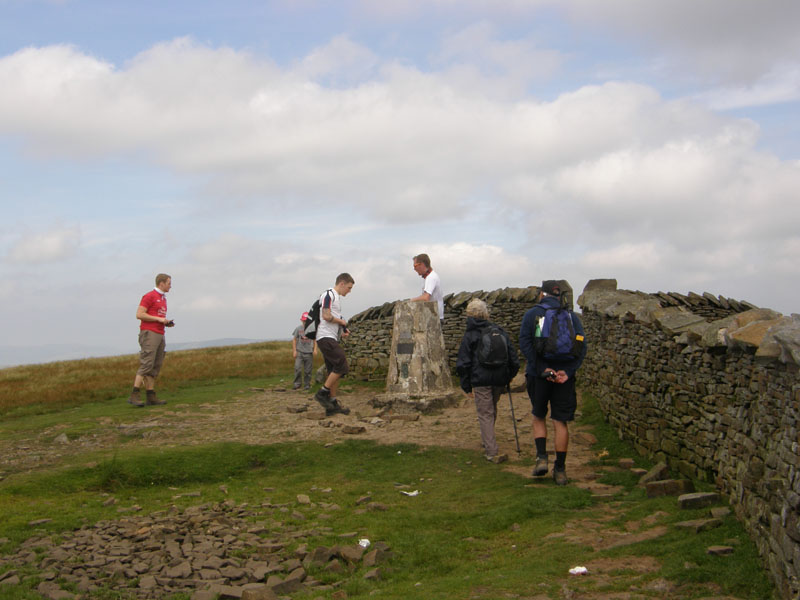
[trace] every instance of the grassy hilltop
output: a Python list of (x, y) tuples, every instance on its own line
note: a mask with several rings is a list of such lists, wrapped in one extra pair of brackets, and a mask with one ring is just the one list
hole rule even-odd
[[(61, 410), (92, 402), (109, 400), (129, 393), (138, 365), (138, 354), (100, 358), (93, 358), (14, 367), (0, 370), (0, 416)], [(167, 392), (196, 384), (235, 378), (250, 379), (291, 373), (293, 366), (290, 344), (282, 340), (253, 344), (169, 352), (156, 389)]]
[[(138, 362), (136, 355), (0, 369), (0, 600), (42, 598), (37, 586), (57, 584), (77, 594), (76, 584), (59, 576), (60, 561), (47, 562), (48, 547), (70, 543), (76, 532), (119, 521), (140, 532), (151, 529), (152, 519), (173, 515), (226, 512), (225, 520), (245, 519), (261, 539), (280, 541), (284, 559), (291, 560), (317, 548), (349, 544), (362, 537), (388, 544), (393, 556), (380, 565), (380, 577), (368, 579), (369, 567), (359, 563), (341, 565), (341, 570), (307, 565), (308, 575), (324, 587), (290, 593), (292, 599), (334, 598), (532, 600), (575, 598), (767, 599), (776, 597), (751, 541), (732, 514), (722, 518), (720, 526), (698, 533), (674, 526), (677, 522), (708, 517), (708, 509), (680, 510), (674, 497), (648, 498), (634, 473), (618, 466), (621, 458), (633, 459), (637, 467), (650, 468), (604, 422), (595, 399), (585, 394), (576, 427), (595, 436), (585, 465), (607, 494), (577, 483), (557, 488), (550, 478), (532, 481), (528, 415), (519, 410), (519, 435), (526, 452), (503, 465), (488, 464), (476, 448), (441, 446), (436, 432), (448, 427), (450, 415), (458, 410), (473, 424), (470, 404), (408, 423), (386, 419), (383, 426), (353, 414), (336, 422), (309, 419), (286, 410), (309, 397), (272, 390), (292, 384), (293, 370), (290, 342), (268, 342), (249, 345), (169, 352), (158, 388), (170, 404), (139, 409), (125, 403)], [(333, 437), (326, 443), (298, 437), (290, 429), (249, 442), (227, 438), (222, 422), (229, 416), (256, 430), (280, 419)], [(82, 598), (134, 598), (147, 574), (114, 574)], [(342, 424), (371, 426), (375, 432), (430, 431), (429, 444), (387, 443), (343, 433)], [(342, 396), (367, 398), (375, 387), (345, 379)], [(242, 562), (259, 557), (253, 549), (231, 551), (229, 560)], [(733, 552), (723, 557), (706, 553), (709, 546), (730, 546)], [(589, 575), (572, 576), (567, 569), (586, 565)], [(188, 600), (192, 593), (180, 592), (161, 597)], [(200, 422), (213, 424), (202, 435), (193, 429)], [(82, 559), (71, 555), (60, 562), (70, 565)], [(507, 422), (508, 395), (501, 415)], [(479, 441), (477, 419), (471, 434)], [(168, 434), (181, 428), (181, 439)], [(37, 460), (48, 450), (49, 462)], [(253, 406), (267, 407), (254, 415)]]

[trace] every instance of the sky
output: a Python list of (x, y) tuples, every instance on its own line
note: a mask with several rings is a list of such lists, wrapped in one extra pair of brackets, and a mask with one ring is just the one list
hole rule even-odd
[(412, 256), (426, 251), (447, 293), (538, 285), (545, 279), (567, 279), (578, 293), (591, 278), (615, 278), (621, 289), (713, 293), (788, 313), (798, 312), (800, 245), (800, 4), (794, 0), (407, 0), (152, 1), (0, 0), (0, 292), (3, 345), (33, 349), (57, 345), (90, 355), (138, 352), (136, 308), (160, 271), (172, 275), (167, 344), (222, 338), (288, 339), (301, 314), (341, 271), (351, 273), (357, 284), (343, 302), (345, 318), (369, 307), (420, 294), (422, 281), (412, 268)]

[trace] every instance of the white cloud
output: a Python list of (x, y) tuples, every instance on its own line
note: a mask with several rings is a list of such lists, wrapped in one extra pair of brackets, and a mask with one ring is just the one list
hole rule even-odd
[[(701, 2), (690, 0), (642, 0), (635, 2), (624, 0), (611, 0), (600, 3), (590, 0), (559, 0), (552, 3), (565, 9), (575, 21), (604, 31), (606, 35), (621, 35), (624, 41), (638, 40), (640, 47), (648, 48), (663, 63), (674, 65), (673, 75), (682, 69), (690, 78), (693, 74), (711, 82), (751, 83), (791, 56), (800, 56), (800, 41), (796, 25), (800, 20), (800, 4), (792, 0), (776, 0), (769, 2), (746, 0), (731, 2), (727, 0), (708, 0)], [(535, 0), (532, 5), (541, 4)]]
[(663, 256), (663, 249), (657, 248), (653, 242), (641, 242), (639, 243), (628, 243), (607, 249), (589, 252), (582, 258), (586, 268), (591, 271), (596, 271), (602, 269), (616, 272), (620, 271), (658, 269), (660, 261)]
[[(520, 202), (527, 208), (549, 202), (548, 193), (587, 207), (639, 203), (644, 196), (655, 205), (694, 202), (725, 186), (727, 175), (744, 167), (757, 170), (756, 129), (747, 121), (722, 118), (691, 102), (665, 101), (650, 87), (622, 82), (582, 87), (548, 102), (492, 99), (478, 89), (453, 87), (449, 73), (428, 73), (391, 63), (381, 65), (379, 77), (344, 88), (324, 87), (303, 72), (327, 73), (369, 52), (342, 37), (318, 49), (295, 71), (225, 48), (213, 50), (184, 39), (151, 48), (120, 70), (66, 47), (28, 49), (0, 60), (0, 130), (16, 133), (40, 152), (139, 154), (165, 166), (209, 180), (205, 202), (235, 194), (246, 195), (250, 204), (266, 198), (306, 199), (311, 207), (329, 201), (393, 223), (433, 220), (463, 213), (467, 201), (484, 189), (526, 193), (524, 182), (533, 183), (537, 191)], [(489, 32), (480, 27), (454, 35), (445, 45), (450, 57), (466, 52), (472, 39), (491, 44)], [(492, 60), (513, 63), (519, 48), (500, 48)]]
[(529, 280), (532, 275), (536, 277), (532, 263), (527, 257), (519, 255), (497, 245), (465, 242), (458, 242), (449, 244), (435, 243), (423, 248), (407, 247), (409, 277), (418, 279), (421, 290), (421, 280), (411, 269), (411, 257), (422, 252), (429, 254), (432, 266), (440, 275), (445, 293), (482, 289), (486, 291), (508, 286), (529, 285), (521, 283)]
[(797, 34), (797, 24), (800, 20), (800, 5), (794, 0), (772, 0), (768, 2), (757, 0), (707, 0), (700, 2), (693, 0), (603, 0), (511, 0), (503, 2), (488, 0), (408, 0), (401, 3), (359, 0), (363, 9), (391, 20), (417, 18), (428, 13), (448, 15), (452, 19), (491, 20), (498, 23), (540, 22), (550, 23), (554, 15), (563, 15), (574, 24), (585, 28), (589, 34), (579, 29), (570, 33), (576, 36), (595, 36), (628, 49), (624, 60), (639, 52), (652, 68), (668, 69), (672, 76), (691, 80), (697, 77), (710, 83), (752, 84), (787, 58), (800, 56), (800, 38)]
[(556, 50), (539, 48), (533, 39), (502, 40), (497, 38), (496, 27), (485, 21), (464, 28), (445, 36), (442, 41), (441, 48), (435, 56), (435, 62), (444, 69), (447, 78), (453, 85), (471, 90), (484, 88), (487, 95), (517, 97), (533, 82), (550, 78), (562, 65), (566, 57)]
[(6, 260), (11, 263), (24, 264), (35, 264), (62, 261), (75, 255), (81, 246), (81, 234), (79, 226), (68, 226), (37, 233), (30, 233), (22, 236), (12, 244), (6, 256)]
[(726, 110), (747, 107), (766, 106), (800, 100), (800, 62), (793, 64), (778, 64), (760, 77), (750, 85), (744, 85), (714, 89), (696, 95), (697, 100), (706, 103), (714, 110)]
[(332, 78), (334, 82), (352, 84), (362, 80), (373, 74), (373, 71), (378, 64), (378, 58), (372, 51), (362, 45), (355, 43), (346, 36), (340, 35), (335, 37), (326, 45), (315, 49), (302, 59), (295, 70), (300, 76), (315, 80)]
[[(753, 104), (756, 95), (736, 100), (733, 87), (700, 99), (668, 100), (652, 86), (626, 81), (571, 86), (549, 101), (520, 90), (557, 68), (564, 56), (542, 49), (532, 37), (503, 38), (492, 26), (481, 24), (452, 31), (433, 58), (440, 70), (427, 72), (405, 61), (383, 59), (349, 37), (339, 36), (285, 66), (230, 48), (209, 48), (184, 38), (155, 46), (125, 64), (113, 65), (67, 46), (29, 48), (0, 59), (0, 135), (12, 137), (34, 153), (92, 165), (94, 159), (147, 160), (198, 191), (170, 204), (168, 225), (98, 220), (13, 239), (5, 258), (9, 264), (30, 264), (93, 252), (80, 266), (92, 271), (102, 261), (106, 275), (93, 275), (96, 289), (109, 282), (102, 305), (119, 304), (121, 322), (132, 329), (130, 303), (146, 289), (119, 291), (123, 279), (163, 268), (175, 277), (169, 303), (179, 325), (170, 335), (174, 341), (226, 337), (288, 337), (299, 315), (339, 272), (350, 271), (357, 283), (344, 308), (348, 316), (373, 305), (418, 294), (422, 282), (410, 267), (413, 254), (429, 252), (448, 292), (537, 284), (544, 278), (565, 277), (578, 291), (589, 278), (617, 277), (621, 287), (686, 291), (689, 285), (770, 305), (771, 291), (763, 301), (750, 292), (776, 271), (784, 307), (794, 300), (800, 210), (794, 198), (800, 185), (800, 163), (782, 160), (758, 149), (760, 131), (754, 122), (714, 113), (708, 106)], [(780, 98), (778, 81), (793, 82), (791, 64), (745, 89), (755, 93), (763, 83), (765, 102)], [(58, 301), (73, 288), (54, 279), (46, 284)]]

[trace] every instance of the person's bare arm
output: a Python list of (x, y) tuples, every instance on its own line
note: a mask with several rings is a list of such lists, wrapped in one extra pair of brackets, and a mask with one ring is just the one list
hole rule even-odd
[(346, 327), (347, 323), (344, 319), (337, 318), (332, 315), (330, 308), (322, 308), (322, 318), (326, 321), (338, 324)]

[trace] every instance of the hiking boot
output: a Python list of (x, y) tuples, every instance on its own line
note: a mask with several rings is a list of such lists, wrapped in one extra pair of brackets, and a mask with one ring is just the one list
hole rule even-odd
[(336, 398), (332, 398), (331, 401), (331, 408), (326, 408), (326, 416), (331, 416), (336, 414), (350, 415), (350, 409), (345, 407), (340, 404)]
[(139, 390), (135, 390), (131, 392), (128, 401), (128, 403), (136, 407), (142, 407), (146, 404), (141, 400)]
[(488, 461), (497, 464), (503, 463), (507, 461), (509, 457), (505, 454), (498, 454), (493, 456), (487, 455), (485, 457)]
[(154, 391), (147, 391), (147, 398), (146, 403), (148, 406), (157, 405), (165, 405), (167, 402), (164, 400), (158, 399)]
[(548, 460), (547, 456), (537, 456), (536, 462), (532, 474), (533, 476), (538, 477), (545, 476), (548, 471)]
[(320, 388), (315, 394), (314, 398), (322, 407), (326, 409), (326, 412), (335, 408), (335, 406), (330, 396), (330, 391), (323, 388)]
[(565, 470), (556, 470), (554, 467), (553, 472), (553, 477), (555, 484), (559, 486), (563, 486), (567, 485), (568, 481)]

